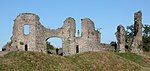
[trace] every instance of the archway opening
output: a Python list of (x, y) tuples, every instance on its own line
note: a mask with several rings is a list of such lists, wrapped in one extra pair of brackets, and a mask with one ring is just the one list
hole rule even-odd
[(54, 37), (53, 38), (49, 38), (46, 40), (47, 52), (49, 54), (53, 54), (62, 55), (63, 53), (62, 44), (62, 40), (60, 38)]
[(28, 35), (30, 32), (29, 33), (30, 29), (29, 25), (24, 25), (23, 27), (23, 31), (24, 35)]

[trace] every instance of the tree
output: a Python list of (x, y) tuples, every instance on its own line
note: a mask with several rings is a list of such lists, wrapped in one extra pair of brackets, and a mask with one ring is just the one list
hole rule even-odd
[(144, 25), (143, 28), (144, 28), (143, 33), (143, 35), (148, 37), (149, 35), (150, 37), (150, 25)]
[(50, 42), (46, 42), (47, 53), (49, 54), (53, 54), (52, 50), (54, 50), (55, 49), (53, 45), (50, 44)]
[(132, 25), (126, 27), (127, 30), (125, 32), (125, 37), (126, 45), (125, 45), (129, 51), (130, 49), (131, 43), (134, 36), (134, 26)]
[[(142, 46), (144, 51), (150, 51), (150, 25), (144, 25), (143, 28), (143, 32), (141, 33), (143, 33), (142, 37), (143, 45)], [(130, 50), (130, 46), (134, 36), (134, 26), (132, 25), (128, 26), (127, 25), (127, 30), (125, 31), (126, 33), (126, 37), (125, 35), (126, 41), (126, 46), (128, 46)]]
[(51, 42), (47, 42), (47, 50), (52, 49), (50, 50), (54, 50), (54, 46), (49, 43)]
[(150, 51), (150, 25), (144, 25), (143, 28), (143, 34), (142, 38), (143, 42), (143, 50), (146, 51)]

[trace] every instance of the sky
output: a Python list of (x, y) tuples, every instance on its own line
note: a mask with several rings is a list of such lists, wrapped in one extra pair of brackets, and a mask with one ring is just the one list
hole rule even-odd
[[(77, 30), (81, 30), (81, 19), (85, 18), (89, 18), (94, 21), (96, 29), (101, 28), (101, 42), (104, 43), (109, 43), (112, 41), (116, 41), (116, 38), (114, 34), (116, 31), (116, 27), (121, 24), (126, 27), (126, 26), (131, 25), (133, 24), (134, 14), (136, 12), (139, 10), (141, 10), (143, 14), (143, 24), (150, 24), (150, 0), (0, 0), (0, 50), (9, 40), (10, 42), (10, 38), (12, 35), (14, 21), (13, 20), (21, 13), (33, 13), (37, 14), (40, 18), (40, 22), (43, 23), (41, 24), (48, 28), (55, 29), (60, 27), (63, 25), (63, 21), (68, 17), (72, 17), (76, 20), (76, 24)], [(54, 45), (58, 46), (56, 47), (61, 47), (61, 39), (57, 38), (51, 38), (53, 39), (49, 39), (49, 41), (53, 41)]]

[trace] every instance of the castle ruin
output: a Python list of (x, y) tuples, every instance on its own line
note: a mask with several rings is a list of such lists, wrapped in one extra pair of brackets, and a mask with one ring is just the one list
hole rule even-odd
[[(134, 35), (131, 42), (131, 45), (127, 45), (130, 47), (132, 53), (141, 53), (142, 49), (141, 50), (142, 44), (142, 13), (143, 12), (139, 11), (135, 13), (134, 14), (134, 30), (133, 28), (134, 32)], [(125, 31), (123, 26), (121, 25), (120, 24), (117, 28), (116, 37), (118, 41), (118, 47), (120, 52), (125, 52)]]
[[(82, 52), (91, 51), (114, 51), (119, 48), (119, 52), (125, 52), (126, 40), (125, 35), (125, 28), (121, 25), (120, 24), (117, 28), (116, 36), (118, 43), (118, 47), (114, 48), (109, 44), (104, 44), (100, 43), (100, 41), (101, 33), (97, 30), (95, 30), (95, 26), (93, 21), (88, 18), (81, 19), (81, 27), (82, 25), (81, 32), (81, 36), (79, 36), (80, 32), (78, 31), (77, 30), (78, 36), (76, 36), (76, 23), (74, 19), (70, 17), (65, 20), (62, 27), (55, 29), (46, 28), (40, 23), (40, 19), (36, 14), (30, 13), (20, 13), (14, 21), (13, 31), (12, 34), (11, 41), (4, 46), (6, 52), (7, 51), (30, 51), (47, 52), (47, 40), (50, 38), (56, 37), (61, 39), (62, 41), (62, 53), (64, 56)], [(139, 11), (134, 14), (134, 37), (132, 38), (131, 45), (127, 45), (130, 47), (132, 53), (139, 53), (139, 48), (142, 44), (142, 15), (141, 11)], [(25, 26), (28, 25), (29, 27), (29, 34), (24, 34), (24, 26)]]
[[(68, 55), (82, 52), (89, 51), (99, 51), (100, 49), (100, 32), (96, 30), (95, 29), (94, 22), (88, 18), (81, 19), (82, 23), (81, 24), (82, 26), (81, 35), (80, 37), (76, 37), (75, 35), (76, 31), (76, 24), (74, 19), (70, 17), (65, 20), (63, 26), (57, 29), (54, 29), (46, 28), (39, 22), (40, 18), (36, 15), (32, 13), (22, 13), (17, 16), (18, 17), (14, 20), (13, 33), (13, 34), (11, 38), (11, 42), (9, 44), (10, 46), (5, 50), (12, 51), (31, 51), (46, 52), (46, 41), (50, 38), (56, 37), (61, 39), (62, 41), (63, 56), (64, 55)], [(29, 26), (29, 34), (24, 34), (24, 26), (27, 25)]]

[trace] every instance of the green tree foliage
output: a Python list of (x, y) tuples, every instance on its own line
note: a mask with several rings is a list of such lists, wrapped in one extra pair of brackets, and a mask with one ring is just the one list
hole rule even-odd
[(55, 50), (54, 46), (49, 43), (51, 42), (48, 42), (46, 43), (47, 47), (47, 53), (50, 54), (55, 54)]
[(143, 28), (144, 28), (143, 33), (143, 35), (149, 37), (150, 35), (150, 25), (144, 25)]
[[(150, 25), (147, 25), (147, 24), (143, 26), (143, 33), (142, 37), (143, 43), (143, 50), (146, 51), (150, 51)], [(126, 41), (126, 45), (130, 46), (133, 38), (134, 36), (134, 26), (132, 25), (128, 26), (127, 25), (127, 30), (125, 31), (126, 33), (126, 37), (125, 35)]]
[(50, 50), (54, 50), (55, 49), (53, 45), (50, 44), (50, 42), (47, 42), (47, 50), (52, 49)]
[(47, 53), (50, 54), (54, 54), (61, 55), (62, 51), (63, 53), (62, 48), (55, 48), (52, 44), (51, 46), (50, 42), (48, 42), (46, 43), (47, 47)]
[(127, 34), (129, 37), (133, 37), (134, 35), (134, 26), (132, 25), (128, 26), (127, 25), (127, 29), (126, 32), (127, 30)]
[(150, 25), (144, 25), (143, 28), (144, 28), (143, 31), (143, 38), (142, 36), (143, 42), (143, 50), (146, 51), (150, 51)]
[(132, 25), (126, 27), (127, 30), (125, 32), (125, 36), (126, 40), (125, 38), (126, 44), (126, 46), (129, 48), (127, 49), (131, 49), (128, 47), (130, 47), (132, 40), (134, 36), (134, 26)]

